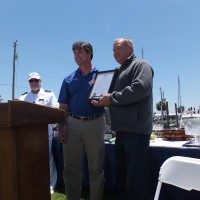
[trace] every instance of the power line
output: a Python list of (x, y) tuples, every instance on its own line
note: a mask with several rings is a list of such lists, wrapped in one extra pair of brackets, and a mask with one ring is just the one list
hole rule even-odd
[[(37, 56), (39, 56), (43, 58), (51, 61), (56, 62), (59, 64), (64, 65), (66, 65), (66, 61), (67, 61), (66, 59), (60, 56), (56, 55), (56, 54), (49, 51), (47, 51), (43, 49), (41, 49), (30, 44), (24, 42), (20, 40), (18, 40), (18, 51), (21, 50), (27, 52), (28, 52)], [(12, 42), (10, 41), (11, 39), (1, 34), (0, 35), (0, 40), (2, 41), (10, 46), (12, 46)]]
[[(27, 87), (19, 85), (15, 85), (16, 88), (24, 88), (29, 89), (29, 87)], [(10, 86), (13, 84), (9, 83), (8, 84), (6, 83), (7, 84), (4, 83), (2, 84), (0, 84), (0, 85), (4, 85), (7, 86), (5, 85)]]
[(42, 56), (55, 60), (62, 62), (66, 62), (66, 59), (62, 57), (48, 51), (40, 49), (41, 48), (35, 47), (34, 46), (29, 44), (25, 44), (24, 42), (20, 42), (19, 48), (21, 48), (21, 49), (30, 51), (32, 53)]
[[(10, 66), (12, 70), (13, 69), (12, 86), (12, 97), (14, 100), (15, 93), (15, 89), (16, 85), (15, 81), (16, 75), (15, 68), (16, 62), (15, 64), (16, 59), (17, 61), (18, 55), (16, 51), (16, 47), (17, 45), (18, 49), (17, 51), (21, 50), (34, 55), (42, 57), (44, 59), (52, 61), (62, 65), (66, 65), (66, 59), (60, 56), (58, 56), (55, 54), (45, 50), (43, 50), (39, 48), (29, 44), (27, 44), (23, 42), (18, 40), (18, 45), (17, 43), (17, 39), (13, 46), (13, 42), (12, 44), (11, 39), (6, 36), (5, 36), (0, 33), (0, 41), (7, 44), (7, 45), (12, 46), (14, 47), (13, 60), (13, 68), (12, 67), (12, 63)], [(2, 63), (0, 67), (0, 68), (4, 67), (9, 66), (8, 63), (6, 66), (4, 63), (2, 67)]]
[(63, 58), (63, 60), (50, 54), (43, 52), (41, 52), (35, 49), (33, 49), (19, 45), (19, 50), (21, 49), (23, 51), (28, 52), (37, 56), (39, 56), (48, 60), (55, 62), (59, 64), (64, 65), (66, 64), (66, 60), (65, 62)]
[(8, 46), (12, 46), (12, 42), (4, 36), (3, 37), (0, 33), (0, 40), (4, 43), (10, 45)]
[(1, 59), (0, 62), (1, 64), (1, 62), (4, 63), (10, 63), (10, 60), (5, 60)]

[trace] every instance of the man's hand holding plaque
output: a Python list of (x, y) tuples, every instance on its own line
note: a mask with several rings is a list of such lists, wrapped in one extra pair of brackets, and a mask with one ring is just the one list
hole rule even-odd
[(91, 103), (96, 106), (98, 107), (102, 106), (107, 107), (111, 104), (110, 97), (109, 99), (110, 95), (109, 93), (106, 93), (102, 95), (99, 99), (100, 100), (92, 100)]
[(117, 70), (110, 70), (106, 71), (102, 71), (98, 72), (96, 78), (95, 76), (95, 81), (94, 83), (88, 99), (89, 99), (89, 101), (94, 103), (95, 101), (99, 101), (102, 96), (107, 93), (111, 93), (113, 89), (115, 80), (117, 75)]

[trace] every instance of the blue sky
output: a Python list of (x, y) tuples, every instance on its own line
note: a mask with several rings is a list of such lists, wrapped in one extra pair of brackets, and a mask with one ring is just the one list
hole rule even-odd
[(29, 90), (28, 78), (28, 74), (33, 71), (37, 71), (41, 75), (44, 89), (52, 90), (58, 97), (60, 88), (63, 78), (77, 68), (73, 58), (71, 47), (74, 42), (81, 40), (90, 42), (93, 46), (94, 52), (93, 65), (102, 70), (114, 69), (120, 65), (114, 60), (112, 48), (114, 39), (120, 37), (129, 37), (133, 39), (135, 47), (135, 53), (138, 58), (142, 58), (142, 48), (144, 51), (144, 59), (150, 63), (155, 72), (153, 93), (154, 97), (154, 111), (156, 111), (155, 105), (160, 99), (160, 86), (169, 104), (169, 108), (170, 112), (175, 112), (174, 104), (178, 102), (178, 75), (180, 79), (181, 93), (181, 100), (182, 104), (186, 109), (192, 106), (198, 109), (200, 105), (200, 95), (199, 91), (200, 79), (200, 11), (200, 1), (184, 1), (150, 0), (146, 1), (126, 0), (89, 1), (85, 0), (80, 1), (38, 0), (32, 1), (28, 0), (24, 1), (8, 1), (0, 0), (0, 94), (4, 102), (12, 98), (13, 43), (17, 40), (17, 50), (18, 58), (16, 62), (16, 77), (15, 98), (17, 98), (24, 92)]

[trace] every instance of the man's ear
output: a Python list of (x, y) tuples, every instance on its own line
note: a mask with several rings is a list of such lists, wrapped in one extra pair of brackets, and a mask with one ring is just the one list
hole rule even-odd
[(128, 49), (129, 53), (131, 53), (132, 55), (133, 51), (133, 47), (131, 46), (130, 45)]

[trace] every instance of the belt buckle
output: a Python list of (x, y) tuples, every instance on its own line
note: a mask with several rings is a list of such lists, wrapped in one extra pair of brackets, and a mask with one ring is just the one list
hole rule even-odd
[(87, 117), (81, 117), (81, 120), (86, 120), (84, 121), (92, 120), (95, 118), (93, 116), (89, 116)]
[(86, 118), (82, 116), (81, 117), (80, 115), (80, 119), (83, 120)]

